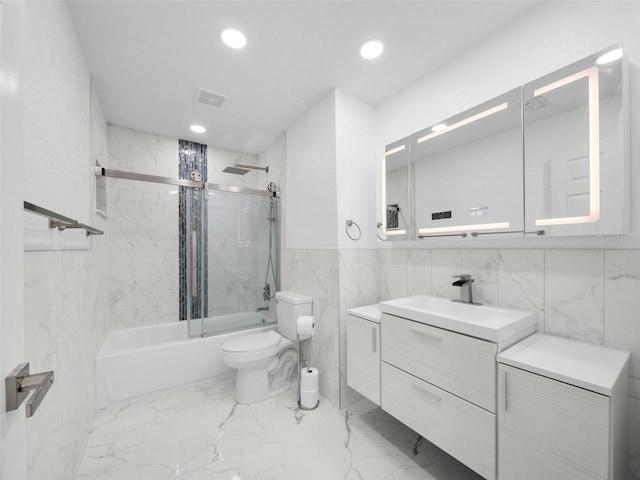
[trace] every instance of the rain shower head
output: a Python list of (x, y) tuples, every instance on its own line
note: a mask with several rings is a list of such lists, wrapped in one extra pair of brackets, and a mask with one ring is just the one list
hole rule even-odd
[(236, 164), (233, 166), (227, 167), (223, 169), (223, 172), (228, 173), (239, 175), (243, 175), (249, 172), (249, 170), (264, 170), (267, 174), (269, 170), (268, 166), (264, 167), (254, 166), (252, 165)]
[(224, 174), (225, 173), (229, 173), (239, 175), (244, 175), (250, 171), (248, 169), (240, 168), (234, 166), (230, 166), (223, 169)]

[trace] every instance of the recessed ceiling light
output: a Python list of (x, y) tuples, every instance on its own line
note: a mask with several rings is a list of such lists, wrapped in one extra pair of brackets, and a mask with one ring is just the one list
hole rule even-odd
[(596, 59), (596, 64), (601, 65), (613, 62), (621, 58), (623, 54), (622, 48), (618, 48), (605, 53)]
[(438, 132), (443, 130), (447, 128), (447, 125), (443, 123), (435, 125), (431, 128), (432, 132)]
[(245, 35), (241, 32), (237, 30), (233, 29), (226, 29), (221, 32), (221, 38), (224, 43), (228, 46), (232, 48), (237, 49), (243, 48), (246, 44), (246, 39)]
[(359, 51), (361, 56), (366, 59), (372, 59), (376, 58), (382, 54), (384, 47), (381, 41), (374, 39), (365, 42), (361, 45)]
[(190, 127), (191, 131), (195, 132), (196, 133), (205, 133), (206, 131), (207, 130), (203, 127), (199, 125), (191, 125)]

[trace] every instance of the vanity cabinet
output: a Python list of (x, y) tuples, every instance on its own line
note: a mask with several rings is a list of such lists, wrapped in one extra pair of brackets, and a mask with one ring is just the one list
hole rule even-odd
[(383, 361), (382, 366), (382, 408), (425, 438), (465, 464), (487, 479), (495, 479), (495, 458), (496, 450), (495, 415), (471, 403), (436, 386)]
[(628, 375), (629, 353), (609, 348), (541, 334), (536, 334), (499, 355), (498, 422), (498, 468), (500, 480), (626, 480), (628, 423), (627, 410), (629, 388)]
[(347, 343), (347, 385), (355, 390), (376, 404), (380, 406), (380, 335), (379, 312), (376, 305), (367, 307), (361, 307), (349, 310), (346, 327)]
[(382, 315), (383, 330), (382, 360), (411, 374), (473, 403), (495, 414), (495, 362), (497, 347), (495, 343), (482, 340), (387, 314)]
[(492, 480), (496, 479), (496, 420), (495, 416), (496, 356), (498, 346), (494, 343), (384, 313), (381, 318), (382, 352), (381, 405), (383, 409), (410, 427), (427, 439), (487, 479)]

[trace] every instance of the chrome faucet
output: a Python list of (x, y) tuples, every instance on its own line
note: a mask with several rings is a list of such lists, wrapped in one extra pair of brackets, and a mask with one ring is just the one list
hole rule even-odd
[(256, 310), (256, 312), (264, 311), (268, 311), (269, 310), (269, 306), (264, 306), (266, 307), (258, 307)]
[(481, 305), (481, 303), (477, 303), (473, 301), (472, 285), (474, 281), (470, 274), (459, 274), (452, 277), (459, 279), (452, 283), (452, 286), (460, 287), (461, 289), (460, 299), (454, 299), (451, 301), (476, 305)]

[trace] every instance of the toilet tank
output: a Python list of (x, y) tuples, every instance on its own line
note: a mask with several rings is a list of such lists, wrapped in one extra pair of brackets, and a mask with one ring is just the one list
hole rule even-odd
[(276, 292), (276, 318), (278, 326), (278, 331), (285, 337), (295, 340), (297, 339), (297, 319), (299, 316), (312, 315), (312, 297), (291, 291), (283, 291), (281, 292)]

